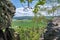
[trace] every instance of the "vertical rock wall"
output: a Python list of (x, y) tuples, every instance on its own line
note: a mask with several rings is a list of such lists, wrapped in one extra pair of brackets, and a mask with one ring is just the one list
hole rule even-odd
[(45, 33), (43, 33), (43, 39), (40, 40), (60, 40), (60, 17), (56, 17), (53, 19), (53, 23), (56, 24), (57, 24), (57, 25), (50, 27), (52, 26), (48, 27), (47, 25), (48, 29), (47, 27)]
[(10, 26), (11, 24), (12, 18), (14, 15), (16, 7), (15, 9), (15, 7), (10, 1), (6, 0), (0, 0), (0, 28), (5, 28)]

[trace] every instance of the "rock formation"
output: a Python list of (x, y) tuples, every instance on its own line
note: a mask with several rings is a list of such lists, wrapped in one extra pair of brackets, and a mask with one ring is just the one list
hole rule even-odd
[(40, 40), (60, 40), (60, 17), (56, 17), (53, 19), (53, 23), (56, 24), (57, 22), (58, 25), (51, 27), (46, 28), (46, 31), (44, 32), (42, 38), (44, 38)]
[[(14, 16), (15, 10), (16, 9), (15, 6), (9, 0), (0, 0), (0, 29), (1, 30), (0, 33), (1, 35), (0, 35), (0, 40), (8, 40), (8, 38), (7, 37), (9, 37), (10, 40), (12, 40), (14, 38), (10, 37), (11, 35), (10, 34), (12, 34), (10, 33), (10, 30), (9, 30), (10, 28), (9, 28), (11, 25), (12, 18)], [(3, 29), (5, 29), (5, 32), (3, 32)], [(7, 28), (8, 28), (8, 29)], [(9, 35), (8, 35), (9, 34)], [(8, 36), (7, 35), (8, 35)]]
[(14, 16), (15, 10), (16, 9), (15, 6), (13, 6), (11, 2), (8, 0), (0, 0), (0, 28), (5, 28), (10, 26), (11, 25), (12, 17)]

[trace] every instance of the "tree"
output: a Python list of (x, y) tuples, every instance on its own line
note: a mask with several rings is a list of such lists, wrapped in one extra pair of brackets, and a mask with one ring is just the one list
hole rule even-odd
[[(58, 2), (58, 0), (52, 1), (54, 0), (50, 1), (52, 8), (53, 9), (47, 10), (49, 14), (52, 13), (53, 15), (51, 16), (56, 16), (55, 13), (60, 7), (60, 5), (57, 5), (60, 4)], [(57, 12), (56, 14), (58, 14)], [(56, 3), (57, 1), (57, 4)]]
[(20, 0), (21, 3), (27, 3), (25, 2), (29, 3), (27, 5), (29, 9), (30, 6), (30, 2), (31, 4), (33, 0)]

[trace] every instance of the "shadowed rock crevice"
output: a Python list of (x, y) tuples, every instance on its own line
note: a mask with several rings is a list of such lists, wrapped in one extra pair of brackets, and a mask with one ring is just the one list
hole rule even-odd
[[(47, 25), (46, 31), (44, 32), (42, 37), (43, 39), (40, 40), (60, 40), (60, 18), (59, 17), (55, 17), (51, 23), (51, 24), (48, 23)], [(54, 25), (52, 26), (52, 25)], [(48, 25), (49, 24), (49, 25)], [(49, 25), (50, 25), (50, 26)]]

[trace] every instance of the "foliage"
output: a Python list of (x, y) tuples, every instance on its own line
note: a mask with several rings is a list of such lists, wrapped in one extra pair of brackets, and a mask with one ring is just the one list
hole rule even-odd
[(32, 11), (35, 13), (37, 13), (39, 11), (40, 7), (39, 5), (44, 5), (45, 4), (45, 0), (40, 1), (40, 0), (36, 3), (34, 10)]
[(26, 1), (24, 0), (20, 0), (21, 3)]
[[(16, 26), (12, 26), (13, 29), (15, 29), (16, 32), (18, 32), (20, 34), (20, 38), (21, 40), (40, 40), (40, 37), (43, 32), (46, 26), (46, 22), (41, 21), (40, 23), (37, 24), (39, 25), (38, 27), (36, 25), (34, 25), (35, 23), (32, 20), (21, 20), (19, 21), (19, 20), (17, 20), (11, 23), (16, 23), (17, 25), (14, 24)], [(19, 22), (21, 22), (19, 23)], [(21, 24), (23, 24), (21, 25)], [(22, 25), (24, 25), (22, 26)], [(28, 26), (28, 25), (30, 25)], [(23, 22), (23, 23), (22, 23)], [(12, 24), (13, 25), (13, 24)], [(34, 25), (34, 26), (33, 25)], [(26, 27), (27, 26), (27, 27)]]
[[(54, 17), (54, 12), (60, 8), (60, 5), (57, 6), (53, 6), (52, 9), (48, 10), (47, 9), (48, 14), (51, 14), (52, 13)], [(58, 13), (57, 12), (57, 14), (58, 14)]]
[(32, 11), (36, 14), (38, 12), (39, 8), (37, 7), (34, 7), (36, 8)]
[(43, 32), (44, 27), (40, 28), (42, 27), (33, 27), (29, 28), (31, 27), (25, 27), (27, 28), (21, 27), (20, 26), (16, 28), (14, 26), (15, 31), (17, 31), (20, 35), (20, 39), (23, 40), (39, 40), (41, 35)]
[[(34, 20), (15, 20), (17, 21), (12, 21), (12, 27), (18, 27), (16, 26), (27, 27), (31, 27), (36, 26)], [(44, 22), (41, 20), (42, 21), (38, 23), (38, 26), (45, 26), (46, 24), (45, 20)]]
[(58, 3), (60, 3), (60, 0), (57, 0)]
[(20, 0), (21, 3), (23, 3), (27, 1), (29, 1), (30, 4), (33, 0)]
[[(44, 5), (46, 2), (46, 0), (36, 0), (38, 1), (35, 6), (35, 10), (34, 8), (33, 12), (36, 13), (40, 10), (37, 9), (39, 9), (38, 5)], [(28, 1), (28, 6), (29, 4), (30, 3), (31, 3), (35, 0), (20, 0), (21, 3), (25, 3), (24, 2)]]

